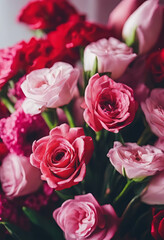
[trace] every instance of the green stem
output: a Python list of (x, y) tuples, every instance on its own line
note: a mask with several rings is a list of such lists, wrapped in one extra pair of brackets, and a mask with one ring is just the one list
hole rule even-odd
[(138, 145), (143, 145), (147, 143), (149, 139), (153, 136), (153, 134), (150, 129), (148, 125), (145, 129), (137, 142)]
[(42, 111), (42, 116), (48, 126), (50, 130), (57, 126), (58, 120), (57, 116), (56, 109), (49, 109), (45, 111), (43, 113)]
[(115, 134), (115, 141), (119, 141), (119, 142), (123, 144), (121, 145), (125, 145), (125, 143), (121, 133), (119, 132)]
[(75, 127), (75, 124), (72, 116), (67, 106), (63, 106), (63, 109), (66, 116), (69, 124), (71, 128)]
[(134, 181), (129, 179), (128, 180), (122, 191), (120, 193), (114, 200), (113, 202), (115, 203), (119, 201), (130, 189), (133, 185), (134, 183)]
[(1, 98), (1, 99), (4, 105), (6, 106), (10, 113), (16, 112), (15, 111), (15, 109), (13, 105), (8, 98), (2, 97)]

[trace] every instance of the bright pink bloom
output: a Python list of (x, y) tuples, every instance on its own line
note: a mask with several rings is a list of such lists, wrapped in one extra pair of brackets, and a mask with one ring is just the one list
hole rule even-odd
[(125, 44), (114, 38), (110, 37), (108, 40), (104, 38), (97, 41), (98, 42), (93, 42), (88, 45), (87, 46), (84, 51), (84, 70), (87, 71), (91, 71), (93, 68), (95, 61), (95, 60), (97, 56), (98, 64), (98, 71), (99, 73), (106, 72), (111, 72), (111, 77), (112, 79), (116, 79), (120, 77), (124, 72), (128, 66), (134, 59), (137, 55), (133, 52), (132, 48), (130, 48)]
[(76, 86), (79, 75), (79, 71), (77, 68), (73, 68), (70, 64), (62, 62), (56, 62), (50, 69), (46, 68), (36, 70), (32, 72), (26, 76), (26, 80), (23, 82), (21, 86), (24, 93), (27, 98), (24, 102), (22, 106), (25, 112), (32, 114), (36, 114), (45, 110), (45, 108), (56, 108), (63, 105), (68, 104), (71, 100), (73, 96), (74, 90)]
[(46, 180), (50, 187), (59, 190), (70, 187), (77, 184), (83, 180), (86, 172), (86, 165), (89, 161), (92, 155), (93, 151), (93, 142), (91, 137), (85, 136), (83, 128), (70, 128), (68, 124), (63, 124), (51, 130), (49, 136), (44, 137), (33, 143), (33, 153), (30, 157), (31, 164), (36, 167), (40, 168), (42, 175), (42, 180)]
[(37, 29), (50, 30), (54, 29), (59, 25), (63, 23), (68, 21), (70, 16), (74, 14), (77, 14), (77, 12), (73, 6), (68, 2), (65, 0), (60, 1), (56, 0), (32, 0), (22, 9), (20, 14), (18, 18), (19, 21), (28, 24), (31, 29)]
[(160, 7), (158, 3), (159, 1), (157, 0), (147, 0), (128, 18), (124, 25), (122, 33), (123, 38), (127, 41), (132, 38), (136, 30), (136, 35), (135, 40), (138, 41), (139, 45), (139, 53), (142, 54), (147, 52), (154, 46), (157, 41), (161, 31), (163, 22), (163, 10), (161, 5)]
[(141, 200), (146, 203), (152, 205), (163, 205), (164, 203), (164, 171), (163, 171), (153, 176), (149, 184), (143, 192), (142, 197), (141, 195)]
[(108, 23), (109, 29), (111, 30), (115, 37), (121, 39), (122, 35), (122, 29), (124, 24), (130, 15), (146, 0), (122, 0), (114, 9), (110, 14), (109, 16)]
[(145, 100), (146, 101), (141, 103), (141, 107), (145, 115), (147, 121), (153, 133), (159, 137), (164, 137), (164, 89), (157, 88), (152, 90), (150, 96)]
[(140, 146), (135, 143), (126, 143), (124, 147), (120, 142), (114, 142), (114, 146), (109, 151), (107, 155), (109, 157), (110, 161), (112, 164), (120, 174), (123, 174), (125, 169), (126, 176), (130, 179), (135, 178), (141, 178), (149, 176), (156, 174), (156, 172), (164, 170), (164, 152), (159, 149), (153, 146), (149, 145), (144, 146)]
[(23, 195), (29, 194), (38, 190), (42, 183), (41, 179), (41, 175), (39, 170), (33, 167), (30, 163), (29, 158), (22, 156), (15, 155), (10, 153), (3, 159), (2, 164), (0, 167), (0, 179), (2, 187), (3, 190), (8, 197), (12, 198), (20, 196), (25, 196)]
[(91, 193), (84, 195), (75, 196), (75, 199), (71, 199), (64, 202), (61, 207), (57, 209), (53, 212), (53, 216), (57, 223), (64, 232), (66, 240), (78, 240), (82, 239), (93, 240), (98, 240), (102, 239), (105, 240), (110, 240), (114, 235), (118, 228), (119, 220), (112, 206), (109, 204), (101, 206), (99, 204)]
[(99, 131), (104, 128), (109, 131), (117, 133), (121, 129), (129, 124), (133, 121), (137, 107), (136, 101), (134, 100), (133, 91), (131, 88), (124, 84), (114, 82), (112, 79), (105, 75), (101, 77), (97, 74), (90, 78), (89, 83), (85, 91), (85, 103), (82, 104), (82, 107), (85, 109), (84, 114), (84, 119), (91, 128), (95, 131)]
[(48, 128), (45, 122), (41, 116), (39, 115), (32, 116), (24, 113), (22, 109), (19, 109), (16, 111), (7, 118), (4, 118), (0, 120), (0, 136), (5, 144), (12, 153), (15, 153), (19, 155), (23, 155), (28, 156), (31, 154), (32, 150), (32, 145), (33, 141), (38, 139), (48, 134), (49, 129)]

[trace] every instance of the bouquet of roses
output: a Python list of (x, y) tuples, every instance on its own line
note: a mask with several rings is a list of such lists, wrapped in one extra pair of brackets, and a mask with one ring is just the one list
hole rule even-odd
[(125, 240), (164, 239), (164, 47), (164, 7), (156, 0), (124, 0), (111, 12), (107, 26), (88, 22), (85, 16), (77, 12), (74, 6), (65, 0), (32, 0), (24, 7), (18, 17), (19, 21), (27, 24), (33, 31), (35, 36), (27, 42), (22, 41), (10, 47), (0, 50), (0, 239), (9, 240), (15, 239), (22, 240), (48, 239), (53, 240), (111, 240)]

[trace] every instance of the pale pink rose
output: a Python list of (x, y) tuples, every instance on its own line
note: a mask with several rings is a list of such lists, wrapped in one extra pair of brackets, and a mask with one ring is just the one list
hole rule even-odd
[(85, 91), (85, 102), (81, 105), (84, 109), (84, 119), (91, 128), (95, 131), (99, 131), (104, 128), (109, 131), (117, 133), (121, 129), (129, 124), (133, 121), (138, 105), (134, 99), (133, 92), (131, 88), (124, 84), (115, 82), (110, 78), (104, 74), (101, 78), (98, 73), (90, 78), (89, 83)]
[(141, 107), (145, 115), (147, 121), (153, 133), (159, 137), (164, 137), (164, 89), (161, 89), (157, 88), (152, 90), (150, 96), (145, 100), (146, 101), (141, 103)]
[(154, 145), (156, 145), (154, 146), (162, 150), (163, 152), (164, 150), (164, 137), (162, 137), (158, 138), (158, 139), (155, 143)]
[(108, 26), (116, 38), (117, 38), (121, 39), (122, 33), (122, 29), (125, 22), (132, 13), (146, 0), (122, 0), (114, 9), (110, 14), (109, 17), (108, 22)]
[(56, 108), (64, 105), (69, 103), (73, 96), (75, 87), (76, 87), (79, 75), (79, 69), (73, 68), (70, 64), (62, 62), (56, 62), (50, 69), (46, 68), (41, 69), (32, 71), (31, 73), (26, 76), (26, 80), (21, 85), (22, 90), (27, 98), (23, 104), (23, 108), (26, 113), (36, 114), (45, 110), (45, 108)]
[(148, 204), (153, 205), (163, 205), (164, 203), (164, 171), (163, 171), (161, 172), (160, 172), (154, 176), (153, 177), (150, 182), (149, 184), (143, 192), (141, 197), (141, 201), (142, 201)]
[(93, 68), (95, 62), (96, 56), (98, 60), (98, 71), (99, 73), (106, 72), (111, 72), (111, 77), (112, 79), (116, 79), (120, 77), (124, 72), (130, 63), (135, 59), (136, 55), (133, 51), (131, 47), (130, 49), (126, 44), (121, 42), (117, 39), (111, 37), (108, 39), (101, 39), (96, 42), (93, 42), (88, 45), (87, 46), (84, 51), (84, 70), (87, 71), (91, 71)]
[(12, 198), (20, 196), (25, 196), (23, 195), (29, 194), (38, 190), (41, 185), (42, 184), (40, 171), (34, 167), (30, 164), (30, 159), (27, 157), (23, 156), (19, 156), (15, 154), (9, 153), (3, 160), (2, 164), (0, 167), (0, 179), (3, 191), (8, 197)]
[(53, 216), (57, 223), (64, 232), (66, 240), (85, 240), (83, 239), (92, 240), (110, 240), (114, 235), (117, 230), (119, 224), (119, 220), (112, 206), (109, 204), (101, 206), (99, 204), (91, 193), (84, 195), (75, 196), (75, 199), (71, 199), (64, 202), (61, 207), (57, 209), (53, 212)]
[(89, 161), (92, 155), (94, 146), (93, 145), (92, 137), (86, 136), (85, 137), (83, 128), (70, 128), (68, 124), (63, 124), (51, 130), (49, 136), (44, 137), (34, 142), (32, 147), (33, 153), (30, 157), (31, 164), (40, 169), (42, 174), (42, 180), (46, 180), (49, 186), (57, 190), (61, 190), (72, 186), (77, 184), (83, 180), (85, 176), (86, 172), (86, 165)]
[(159, 149), (153, 146), (149, 145), (144, 146), (140, 146), (135, 143), (126, 143), (124, 147), (121, 143), (116, 141), (114, 144), (113, 148), (110, 149), (107, 155), (109, 157), (110, 161), (112, 164), (120, 174), (123, 174), (125, 169), (126, 175), (129, 179), (136, 178), (141, 178), (154, 175), (156, 172), (164, 170), (164, 152)]
[(159, 6), (158, 1), (159, 0), (146, 0), (140, 7), (139, 6), (135, 12), (134, 11), (127, 20), (124, 25), (122, 33), (123, 38), (127, 43), (135, 33), (136, 30), (136, 35), (135, 40), (139, 42), (139, 53), (142, 54), (147, 52), (154, 46), (157, 41), (161, 31), (163, 22), (163, 11), (162, 6)]

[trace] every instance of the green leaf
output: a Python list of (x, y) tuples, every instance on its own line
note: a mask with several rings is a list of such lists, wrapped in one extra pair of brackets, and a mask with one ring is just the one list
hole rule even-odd
[(63, 233), (61, 229), (58, 226), (55, 221), (56, 220), (52, 221), (44, 217), (37, 212), (33, 210), (26, 207), (22, 207), (23, 211), (29, 219), (33, 224), (38, 226), (43, 229), (55, 240), (59, 239), (60, 240), (64, 240)]
[(61, 191), (55, 191), (58, 196), (63, 200), (65, 201), (69, 199), (73, 199), (73, 196), (71, 195), (66, 194)]
[(127, 37), (122, 37), (125, 39), (125, 43), (128, 44), (126, 45), (133, 48), (134, 52), (138, 53), (138, 50), (139, 46), (137, 45), (139, 45), (136, 32), (137, 26), (136, 29), (135, 27), (131, 33), (132, 34)]
[(0, 222), (0, 224), (2, 224), (7, 230), (14, 239), (19, 240), (32, 240), (31, 235), (27, 232), (26, 232), (17, 226), (8, 222)]
[(96, 74), (97, 72), (98, 74), (98, 60), (96, 56), (95, 61), (93, 67), (91, 71), (91, 73), (90, 77)]
[(106, 75), (109, 77), (111, 77), (111, 74), (113, 73), (109, 72), (102, 72), (98, 74), (101, 76), (99, 77)]

